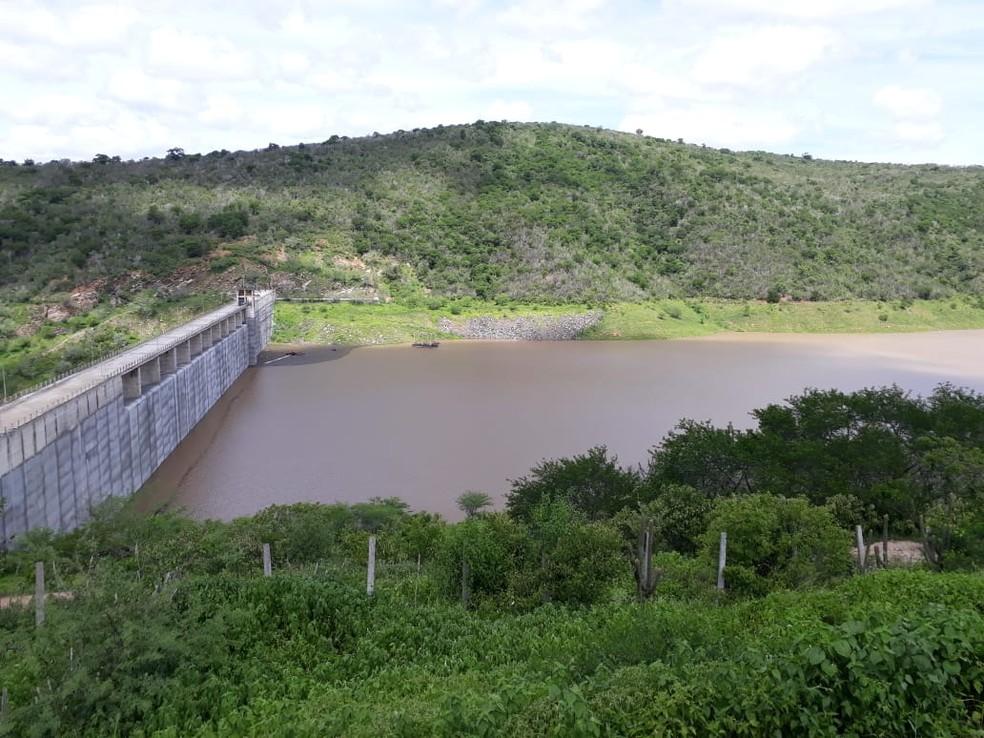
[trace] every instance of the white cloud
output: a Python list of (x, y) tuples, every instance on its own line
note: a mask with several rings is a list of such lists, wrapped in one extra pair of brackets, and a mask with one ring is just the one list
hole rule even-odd
[(249, 77), (253, 71), (253, 62), (248, 54), (240, 50), (231, 42), (225, 39), (209, 37), (165, 26), (153, 31), (149, 38), (148, 60), (152, 71), (192, 80), (239, 79)]
[(212, 95), (207, 99), (205, 109), (197, 116), (202, 123), (219, 127), (229, 127), (239, 123), (243, 120), (244, 114), (242, 109), (235, 98), (230, 95)]
[(281, 54), (278, 59), (278, 65), (281, 73), (288, 77), (295, 77), (301, 75), (311, 67), (311, 62), (305, 54), (294, 51), (288, 51)]
[(115, 45), (121, 41), (137, 20), (138, 16), (136, 9), (120, 4), (110, 5), (92, 5), (80, 7), (68, 16), (66, 27), (66, 42), (74, 45), (93, 46)]
[(851, 16), (917, 7), (931, 4), (933, 0), (672, 0), (671, 5), (693, 9), (696, 6), (706, 10), (731, 11), (816, 20)]
[(747, 86), (766, 85), (777, 79), (794, 77), (822, 59), (835, 45), (836, 35), (828, 28), (785, 25), (731, 29), (716, 36), (697, 58), (692, 72), (699, 82)]
[(941, 96), (932, 90), (919, 88), (908, 88), (897, 85), (890, 85), (877, 90), (874, 94), (872, 99), (877, 106), (888, 111), (898, 118), (917, 119), (933, 118), (941, 113), (942, 105)]
[(58, 17), (54, 12), (35, 3), (15, 2), (2, 2), (0, 6), (0, 17), (4, 18), (3, 29), (3, 37), (25, 40), (42, 40), (52, 42), (58, 40), (61, 23)]
[(801, 127), (781, 112), (736, 109), (713, 105), (698, 105), (690, 107), (645, 109), (629, 113), (619, 125), (620, 130), (629, 131), (641, 129), (648, 135), (673, 139), (682, 138), (689, 142), (723, 147), (776, 149), (792, 142)]
[(661, 0), (503, 0), (430, 0), (420, 3), (374, 0), (225, 5), (187, 0), (164, 5), (126, 0), (0, 0), (0, 155), (9, 158), (71, 156), (86, 159), (98, 151), (128, 157), (159, 153), (176, 144), (189, 151), (262, 147), (269, 141), (321, 140), (333, 133), (350, 135), (484, 119), (554, 120), (622, 128), (727, 147), (809, 151), (819, 156), (896, 156), (907, 159), (984, 162), (984, 79), (981, 75), (978, 41), (984, 29), (984, 8), (974, 3), (921, 0)]
[(515, 101), (495, 100), (486, 110), (484, 117), (490, 120), (529, 121), (534, 119), (532, 107), (526, 101)]
[(913, 88), (896, 85), (888, 85), (877, 90), (871, 98), (875, 106), (890, 113), (896, 120), (892, 130), (895, 140), (906, 145), (920, 144), (924, 145), (941, 143), (945, 137), (944, 128), (940, 120), (943, 107), (941, 96), (935, 91), (924, 88)]
[(942, 126), (937, 122), (923, 122), (901, 121), (896, 124), (894, 129), (896, 137), (901, 141), (919, 143), (937, 143), (943, 140), (945, 136)]
[(41, 94), (20, 101), (18, 105), (12, 106), (7, 112), (10, 118), (20, 123), (44, 125), (64, 125), (76, 123), (95, 124), (106, 124), (112, 121), (114, 112), (99, 104), (96, 99), (70, 94)]
[(333, 113), (331, 103), (317, 103), (285, 104), (262, 110), (250, 111), (250, 115), (263, 124), (273, 138), (270, 140), (279, 143), (291, 143), (301, 140), (321, 139), (326, 138), (325, 132), (330, 130), (333, 119)]
[(56, 12), (37, 3), (5, 2), (0, 4), (0, 15), (4, 20), (2, 35), (11, 38), (17, 38), (73, 47), (102, 47), (123, 40), (127, 31), (137, 19), (136, 9), (122, 4), (110, 5), (82, 5), (70, 11), (60, 10)]
[(109, 121), (91, 121), (83, 120), (61, 126), (56, 124), (32, 124), (11, 126), (0, 140), (0, 151), (13, 152), (26, 149), (32, 152), (31, 158), (41, 161), (63, 158), (66, 150), (89, 152), (85, 158), (89, 158), (96, 153), (113, 154), (119, 152), (145, 151), (154, 153), (163, 152), (170, 144), (171, 134), (163, 124), (154, 118), (134, 115), (124, 111), (117, 111)]
[(77, 64), (67, 64), (63, 54), (59, 50), (44, 46), (21, 42), (15, 42), (0, 40), (0, 77), (17, 75), (18, 78), (28, 80), (40, 79), (49, 84), (79, 78), (83, 73), (83, 69)]
[(142, 106), (176, 109), (182, 104), (184, 85), (176, 80), (152, 77), (137, 68), (124, 68), (113, 73), (108, 82), (107, 89), (109, 95), (117, 100)]
[(596, 12), (606, 5), (607, 0), (566, 0), (561, 5), (552, 0), (516, 0), (498, 15), (497, 20), (503, 24), (529, 31), (560, 30), (584, 30), (590, 25), (592, 17)]

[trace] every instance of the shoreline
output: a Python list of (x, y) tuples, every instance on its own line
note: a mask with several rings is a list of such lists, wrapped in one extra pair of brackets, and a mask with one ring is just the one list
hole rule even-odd
[[(606, 338), (585, 338), (538, 340), (510, 339), (488, 339), (449, 337), (443, 340), (452, 345), (496, 345), (594, 343), (602, 344), (617, 342), (670, 342), (697, 341), (770, 342), (774, 341), (807, 342), (841, 338), (859, 340), (868, 338), (875, 339), (910, 335), (919, 336), (980, 333), (984, 341), (984, 326), (977, 328), (930, 329), (888, 332), (808, 332), (786, 331), (759, 332), (745, 331), (724, 331), (701, 335), (688, 335), (671, 337), (610, 339)], [(363, 349), (411, 348), (412, 344), (408, 342), (395, 342), (368, 344), (349, 344), (306, 342), (279, 342), (271, 341), (261, 355), (276, 359), (276, 354), (292, 351), (318, 350), (328, 348), (347, 351)]]
[(873, 335), (984, 328), (984, 299), (954, 298), (947, 300), (908, 301), (891, 303), (866, 301), (779, 303), (718, 300), (662, 300), (634, 303), (617, 303), (602, 307), (583, 305), (499, 304), (472, 300), (431, 308), (399, 303), (367, 305), (277, 303), (274, 343), (282, 345), (331, 345), (348, 346), (407, 344), (418, 341), (505, 340), (656, 340), (729, 334), (816, 334)]

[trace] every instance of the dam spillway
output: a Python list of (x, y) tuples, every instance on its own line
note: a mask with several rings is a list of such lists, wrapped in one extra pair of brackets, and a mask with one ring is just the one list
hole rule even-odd
[(240, 290), (235, 301), (122, 353), (0, 407), (0, 545), (9, 546), (20, 534), (38, 527), (67, 532), (88, 521), (92, 508), (111, 496), (127, 496), (137, 491), (239, 376), (255, 362), (272, 334), (274, 292)]

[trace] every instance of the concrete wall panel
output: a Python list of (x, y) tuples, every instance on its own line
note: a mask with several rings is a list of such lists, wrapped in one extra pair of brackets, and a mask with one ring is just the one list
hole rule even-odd
[(28, 523), (25, 494), (24, 467), (19, 467), (4, 475), (0, 480), (0, 493), (5, 501), (3, 520), (4, 527), (3, 532), (4, 540), (8, 540), (28, 530)]
[(88, 520), (91, 509), (111, 495), (129, 495), (138, 489), (197, 424), (247, 367), (254, 365), (272, 330), (273, 295), (258, 297), (246, 318), (246, 307), (213, 328), (197, 329), (207, 334), (204, 348), (194, 337), (176, 345), (164, 359), (162, 376), (151, 370), (146, 372), (154, 384), (140, 387), (140, 394), (124, 401), (123, 375), (116, 375), (92, 389), (66, 399), (46, 413), (0, 435), (0, 493), (6, 501), (0, 520), (0, 545), (7, 545), (28, 530), (39, 526), (68, 531)]

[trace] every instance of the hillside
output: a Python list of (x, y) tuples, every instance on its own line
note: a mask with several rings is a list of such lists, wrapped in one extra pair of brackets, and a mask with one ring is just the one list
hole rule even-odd
[(81, 284), (99, 294), (125, 295), (148, 286), (160, 293), (195, 292), (229, 285), (244, 276), (272, 281), (283, 290), (318, 294), (353, 287), (402, 299), (429, 291), (441, 295), (545, 301), (617, 301), (671, 297), (765, 298), (770, 292), (808, 300), (925, 298), (977, 293), (984, 289), (984, 176), (981, 169), (833, 162), (761, 153), (738, 153), (585, 127), (480, 122), (470, 125), (404, 132), (247, 152), (214, 152), (123, 163), (102, 155), (93, 162), (0, 166), (0, 288), (8, 300), (65, 294)]

